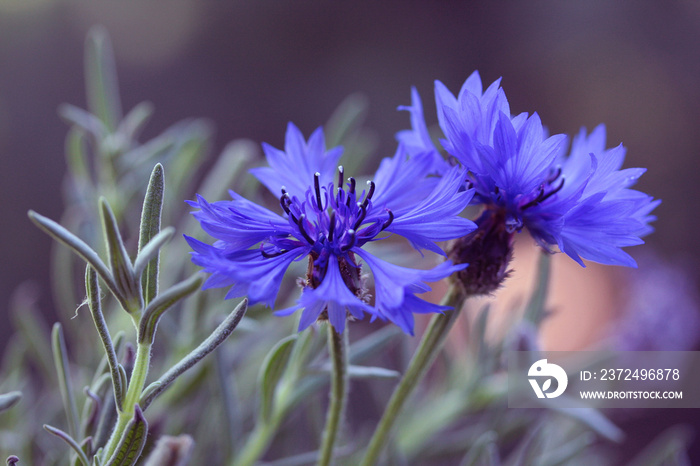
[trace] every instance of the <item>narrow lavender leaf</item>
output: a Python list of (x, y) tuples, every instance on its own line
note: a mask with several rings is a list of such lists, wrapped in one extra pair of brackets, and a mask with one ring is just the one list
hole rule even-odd
[(70, 377), (70, 371), (67, 352), (62, 327), (60, 323), (56, 323), (53, 328), (52, 335), (52, 346), (59, 387), (68, 420), (69, 430), (71, 436), (75, 436), (79, 433), (78, 413), (72, 383)]
[(156, 398), (177, 378), (218, 347), (232, 333), (247, 311), (248, 300), (244, 299), (214, 331), (211, 335), (204, 340), (200, 345), (172, 367), (155, 382), (148, 386), (141, 397), (139, 404), (146, 410), (151, 403)]
[(84, 466), (90, 466), (90, 463), (85, 453), (78, 443), (67, 433), (61, 430), (46, 424), (42, 427), (50, 433), (60, 438), (66, 442), (77, 454), (80, 461)]
[[(152, 171), (143, 204), (140, 224), (139, 247), (139, 256), (143, 251), (144, 247), (160, 232), (161, 226), (161, 220), (164, 192), (164, 179), (163, 166), (158, 162)], [(154, 257), (150, 259), (144, 267), (144, 272), (141, 276), (141, 280), (142, 292), (145, 305), (153, 300), (158, 292), (159, 252), (156, 250)], [(137, 277), (140, 272), (136, 272)]]

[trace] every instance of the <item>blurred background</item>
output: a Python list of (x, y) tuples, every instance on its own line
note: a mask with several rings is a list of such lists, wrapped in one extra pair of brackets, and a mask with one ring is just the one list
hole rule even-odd
[[(544, 327), (544, 346), (555, 351), (589, 348), (608, 340), (625, 349), (696, 349), (700, 332), (696, 295), (700, 242), (696, 241), (700, 192), (700, 5), (699, 1), (473, 2), (239, 2), (155, 1), (136, 3), (24, 1), (0, 0), (0, 248), (0, 352), (11, 331), (6, 314), (14, 289), (30, 280), (49, 323), (54, 321), (49, 275), (50, 239), (27, 221), (28, 208), (58, 219), (64, 207), (61, 195), (65, 169), (64, 146), (68, 125), (57, 116), (57, 106), (66, 102), (86, 108), (83, 57), (85, 36), (91, 25), (102, 24), (112, 38), (124, 110), (144, 100), (154, 103), (155, 113), (141, 138), (150, 139), (181, 118), (206, 117), (215, 131), (208, 165), (230, 140), (243, 137), (281, 147), (287, 122), (291, 120), (308, 136), (350, 94), (361, 92), (370, 104), (365, 126), (372, 129), (377, 158), (394, 154), (396, 131), (409, 127), (408, 114), (394, 110), (410, 102), (410, 86), (416, 86), (423, 98), (428, 125), (435, 123), (432, 83), (437, 78), (455, 92), (475, 68), (487, 84), (500, 77), (514, 113), (537, 111), (552, 132), (576, 133), (580, 127), (606, 123), (610, 147), (622, 142), (628, 149), (625, 167), (648, 167), (637, 188), (663, 200), (648, 244), (628, 251), (641, 263), (638, 271), (594, 266), (582, 269), (566, 258), (555, 257), (550, 305), (556, 312)], [(507, 303), (529, 288), (536, 257), (529, 238), (522, 235), (516, 253), (516, 272), (500, 300)], [(660, 426), (629, 422), (637, 447), (654, 436)], [(666, 425), (691, 420), (691, 411), (665, 411), (659, 421)]]

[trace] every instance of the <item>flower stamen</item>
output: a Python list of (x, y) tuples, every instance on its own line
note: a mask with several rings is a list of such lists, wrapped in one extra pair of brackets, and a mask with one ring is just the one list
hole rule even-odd
[[(525, 204), (521, 209), (525, 210), (541, 203), (555, 194), (561, 190), (564, 185), (565, 179), (563, 176), (558, 186), (545, 194), (544, 186), (540, 186), (538, 194), (533, 200)], [(558, 171), (561, 173), (561, 170)]]
[(281, 187), (283, 188), (281, 190), (282, 194), (280, 198), (280, 205), (283, 209), (288, 215), (291, 215), (291, 210), (290, 212), (289, 206), (292, 202), (291, 199), (286, 191), (285, 187)]
[(557, 167), (556, 171), (554, 174), (554, 175), (547, 179), (547, 183), (550, 184), (552, 183), (561, 176), (562, 170), (562, 168), (561, 167)]
[(541, 202), (547, 199), (560, 191), (563, 187), (565, 182), (565, 178), (563, 176), (558, 186), (545, 195), (544, 195), (540, 201)]
[(314, 175), (314, 185), (317, 205), (320, 212), (324, 210), (322, 200), (320, 186), (320, 174), (321, 173), (317, 172)]
[(381, 228), (381, 231), (385, 230), (387, 228), (392, 224), (394, 219), (394, 215), (392, 211), (389, 209), (385, 209), (389, 215), (389, 217), (383, 224)]
[(311, 245), (315, 244), (316, 241), (311, 238), (306, 231), (303, 225), (304, 220), (306, 219), (306, 215), (305, 214), (301, 214), (301, 215), (296, 223), (299, 228), (300, 232), (307, 241)]
[(327, 237), (329, 242), (333, 242), (333, 236), (335, 228), (335, 211), (331, 211), (329, 218), (329, 224), (328, 237)]
[(365, 205), (358, 202), (357, 205), (360, 210), (360, 213), (353, 227), (353, 230), (357, 230), (364, 220), (366, 216), (367, 211)]
[(341, 251), (347, 251), (351, 249), (355, 246), (356, 242), (356, 234), (354, 229), (351, 229), (347, 232), (350, 238), (350, 243), (347, 244), (341, 247)]
[(350, 184), (350, 188), (348, 192), (348, 198), (346, 202), (346, 206), (349, 207), (351, 202), (351, 198), (350, 195), (354, 195), (355, 193), (356, 185), (356, 181), (353, 176), (352, 177), (348, 178), (348, 180)]
[(374, 182), (372, 181), (368, 181), (367, 183), (369, 186), (369, 190), (366, 196), (362, 205), (366, 209), (375, 191), (376, 186)]
[(338, 167), (338, 191), (339, 193), (342, 189), (342, 186), (344, 178), (344, 169), (342, 165)]
[(288, 252), (289, 251), (285, 249), (281, 249), (278, 251), (273, 253), (269, 253), (264, 250), (264, 244), (260, 244), (260, 249), (261, 255), (265, 258), (272, 258), (277, 257), (284, 254)]

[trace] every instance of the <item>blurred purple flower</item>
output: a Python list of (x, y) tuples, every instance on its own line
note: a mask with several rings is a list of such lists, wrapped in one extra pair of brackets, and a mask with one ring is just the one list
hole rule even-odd
[[(496, 218), (502, 218), (509, 233), (520, 232), (525, 226), (539, 245), (550, 251), (555, 246), (583, 266), (582, 258), (605, 264), (636, 267), (635, 260), (620, 248), (644, 243), (639, 237), (650, 232), (649, 223), (656, 218), (649, 214), (660, 202), (641, 192), (629, 189), (646, 170), (638, 168), (620, 170), (626, 153), (622, 144), (610, 150), (605, 147), (605, 127), (601, 124), (588, 136), (584, 128), (574, 140), (570, 153), (566, 155), (567, 139), (565, 135), (548, 136), (538, 115), (523, 113), (512, 117), (508, 102), (498, 79), (484, 91), (479, 73), (475, 72), (466, 81), (456, 98), (439, 80), (434, 83), (438, 120), (445, 137), (441, 142), (446, 151), (458, 160), (467, 171), (466, 180), (469, 187), (476, 188), (475, 201), (484, 204), (486, 210)], [(433, 158), (438, 151), (427, 136), (420, 99), (413, 89), (411, 107), (399, 107), (411, 112), (412, 129), (397, 133), (397, 139), (411, 147), (411, 154), (430, 154)], [(445, 165), (438, 163), (436, 172), (445, 172)]]
[[(447, 308), (424, 301), (414, 295), (430, 290), (424, 282), (437, 281), (465, 267), (447, 261), (431, 270), (416, 270), (390, 264), (368, 253), (363, 246), (369, 242), (384, 239), (393, 233), (407, 238), (416, 249), (425, 249), (445, 255), (435, 242), (456, 238), (475, 228), (475, 223), (457, 216), (472, 199), (473, 190), (463, 191), (464, 171), (457, 167), (447, 170), (441, 178), (425, 177), (432, 163), (430, 153), (408, 158), (401, 144), (393, 158), (383, 160), (373, 180), (368, 182), (366, 188), (361, 191), (353, 177), (344, 182), (343, 166), (335, 168), (342, 152), (339, 147), (326, 152), (324, 135), (319, 127), (306, 142), (300, 131), (290, 122), (287, 131), (284, 151), (263, 144), (269, 166), (251, 171), (273, 194), (278, 195), (282, 216), (256, 204), (231, 191), (232, 201), (208, 202), (200, 196), (189, 204), (200, 209), (193, 214), (206, 232), (218, 240), (212, 245), (185, 236), (193, 250), (192, 261), (212, 274), (204, 287), (231, 287), (227, 298), (248, 295), (251, 303), (261, 302), (273, 308), (285, 272), (292, 262), (309, 257), (309, 266), (302, 294), (294, 307), (277, 311), (276, 315), (288, 315), (303, 308), (299, 331), (320, 318), (327, 318), (339, 333), (343, 331), (347, 313), (360, 320), (366, 311), (373, 318), (389, 319), (408, 333), (413, 334), (414, 313), (440, 312)], [(374, 306), (368, 304), (358, 258), (362, 259), (373, 273), (376, 293)]]
[(700, 313), (698, 292), (692, 277), (686, 270), (669, 264), (650, 254), (645, 254), (640, 258), (641, 268), (628, 274), (626, 278), (627, 284), (622, 300), (625, 304), (619, 319), (612, 324), (611, 338), (616, 349), (626, 351), (685, 351), (694, 350), (700, 339)]

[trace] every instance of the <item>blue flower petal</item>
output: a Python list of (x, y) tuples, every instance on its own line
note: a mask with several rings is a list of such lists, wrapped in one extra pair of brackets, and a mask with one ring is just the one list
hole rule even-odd
[(608, 265), (621, 265), (631, 267), (636, 267), (636, 262), (620, 248), (644, 243), (636, 234), (644, 225), (634, 217), (639, 207), (633, 205), (625, 201), (603, 201), (604, 192), (584, 200), (565, 215), (561, 234), (560, 249), (583, 266), (582, 258)]
[(410, 156), (417, 156), (421, 154), (427, 154), (430, 161), (430, 173), (442, 174), (449, 169), (449, 165), (434, 145), (431, 139), (425, 122), (422, 104), (419, 94), (415, 87), (411, 88), (411, 106), (399, 106), (397, 110), (401, 110), (410, 112), (411, 126), (412, 130), (404, 130), (400, 131), (396, 134), (396, 138), (400, 145), (404, 146)]
[[(437, 281), (467, 267), (467, 263), (454, 266), (449, 260), (429, 270), (412, 269), (391, 264), (376, 257), (363, 250), (358, 249), (353, 251), (368, 264), (374, 277), (375, 287), (375, 306), (381, 315), (398, 325), (406, 332), (412, 334), (412, 326), (413, 318), (410, 314), (414, 311), (403, 305), (407, 296), (412, 296), (417, 292), (421, 293), (431, 290), (424, 282)], [(430, 312), (435, 312), (439, 308), (431, 308)]]
[(376, 210), (390, 209), (397, 216), (401, 216), (406, 211), (411, 209), (429, 194), (439, 182), (438, 178), (429, 178), (424, 176), (431, 171), (432, 159), (429, 154), (423, 153), (409, 157), (403, 145), (399, 145), (395, 154), (392, 158), (386, 158), (382, 160), (373, 179), (376, 188), (372, 203)]
[(282, 186), (292, 196), (303, 198), (314, 178), (314, 174), (318, 172), (321, 176), (320, 180), (323, 187), (333, 181), (338, 161), (342, 154), (342, 148), (338, 147), (325, 151), (325, 138), (322, 128), (317, 128), (309, 139), (308, 144), (304, 139), (302, 133), (291, 121), (288, 125), (285, 141), (285, 151), (279, 150), (267, 144), (262, 144), (269, 166), (251, 169), (250, 172), (277, 197), (280, 196)]
[(258, 243), (269, 236), (289, 233), (290, 229), (288, 221), (265, 208), (251, 202), (230, 190), (233, 201), (222, 201), (209, 203), (202, 197), (197, 194), (197, 201), (190, 204), (196, 207), (200, 207), (200, 211), (193, 212), (193, 216), (201, 223), (203, 230), (213, 237), (226, 243), (231, 250), (247, 248)]
[(445, 254), (435, 243), (464, 236), (476, 228), (476, 224), (470, 220), (458, 216), (466, 207), (473, 198), (474, 190), (460, 191), (464, 178), (464, 173), (459, 167), (454, 167), (440, 179), (439, 184), (426, 194), (421, 202), (396, 217), (386, 230), (406, 237), (416, 249), (427, 249), (440, 254)]
[(300, 247), (289, 251), (276, 257), (265, 258), (256, 250), (245, 250), (232, 255), (215, 246), (210, 246), (195, 239), (186, 236), (186, 240), (194, 250), (192, 254), (192, 260), (195, 264), (203, 267), (205, 271), (212, 274), (205, 284), (205, 288), (216, 287), (234, 286), (227, 298), (249, 295), (251, 305), (261, 302), (272, 308), (286, 270), (294, 260), (308, 253), (308, 248)]

